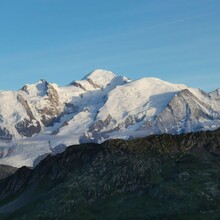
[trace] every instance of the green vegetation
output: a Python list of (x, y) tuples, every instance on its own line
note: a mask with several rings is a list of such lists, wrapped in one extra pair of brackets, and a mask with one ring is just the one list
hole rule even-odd
[[(20, 176), (10, 178), (0, 183), (0, 190), (5, 183), (11, 184), (10, 193), (2, 190), (0, 196), (0, 201), (7, 201), (0, 209), (0, 219), (101, 219), (208, 219), (220, 219), (220, 154), (218, 154), (219, 138), (219, 131), (211, 132), (202, 132), (195, 134), (187, 134), (180, 136), (165, 135), (127, 141), (119, 140), (111, 140), (100, 145), (94, 144), (86, 144), (82, 146), (74, 146), (69, 148), (62, 154), (48, 158), (40, 163), (38, 167), (27, 175), (23, 173), (25, 186), (20, 183), (20, 188), (12, 184)], [(14, 205), (8, 206), (8, 213), (4, 212), (10, 198)], [(21, 207), (15, 206), (25, 200)], [(16, 194), (16, 199), (11, 196)]]

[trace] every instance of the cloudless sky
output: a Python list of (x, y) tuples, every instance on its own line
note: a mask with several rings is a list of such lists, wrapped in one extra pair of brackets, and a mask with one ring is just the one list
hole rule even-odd
[(210, 91), (220, 87), (220, 0), (97, 0), (0, 0), (0, 90), (17, 90), (27, 83), (34, 83), (40, 79), (44, 79), (61, 85), (65, 85), (76, 79), (80, 79), (85, 75), (93, 70), (98, 68), (110, 70), (117, 74), (136, 79), (143, 77), (157, 77), (175, 83), (180, 83)]

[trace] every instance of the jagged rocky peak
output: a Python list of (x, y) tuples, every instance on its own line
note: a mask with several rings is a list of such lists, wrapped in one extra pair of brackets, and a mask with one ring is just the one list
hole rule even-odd
[(215, 99), (220, 100), (220, 88), (219, 88), (215, 90), (214, 91), (209, 93), (210, 96)]
[(42, 79), (37, 82), (33, 84), (27, 84), (22, 87), (21, 91), (23, 91), (30, 95), (43, 96), (47, 95), (48, 86), (49, 84), (46, 80)]
[(132, 81), (125, 77), (119, 76), (110, 71), (100, 69), (96, 69), (88, 74), (80, 80), (71, 82), (73, 83), (70, 84), (80, 88), (85, 91), (89, 91), (93, 90), (106, 88), (107, 86), (112, 84), (119, 85)]

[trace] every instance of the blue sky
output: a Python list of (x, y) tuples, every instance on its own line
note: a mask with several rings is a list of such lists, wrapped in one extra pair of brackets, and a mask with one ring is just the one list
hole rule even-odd
[(100, 68), (110, 70), (120, 75), (125, 75), (133, 79), (144, 77), (157, 77), (172, 82), (182, 83), (209, 91), (220, 88), (220, 0), (113, 0), (109, 1), (99, 0), (0, 0), (0, 90), (17, 90), (27, 83), (31, 83), (43, 79), (62, 85), (66, 85), (75, 79), (79, 79), (94, 69)]

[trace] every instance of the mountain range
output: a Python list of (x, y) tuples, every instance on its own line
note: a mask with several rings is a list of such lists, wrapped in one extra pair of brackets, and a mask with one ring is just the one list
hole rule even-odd
[(185, 85), (171, 83), (155, 78), (144, 78), (134, 81), (124, 76), (119, 76), (109, 71), (103, 70), (95, 70), (80, 80), (73, 81), (69, 85), (60, 87), (56, 84), (41, 80), (34, 84), (27, 84), (17, 91), (0, 91), (0, 164), (16, 167), (20, 167), (24, 166), (31, 167), (35, 166), (43, 159), (50, 154), (56, 154), (64, 151), (67, 146), (91, 142), (96, 143), (101, 143), (106, 140), (111, 139), (131, 139), (148, 136), (154, 134), (176, 134), (200, 131), (201, 130), (214, 130), (220, 127), (220, 88), (208, 93), (201, 90), (189, 87)]

